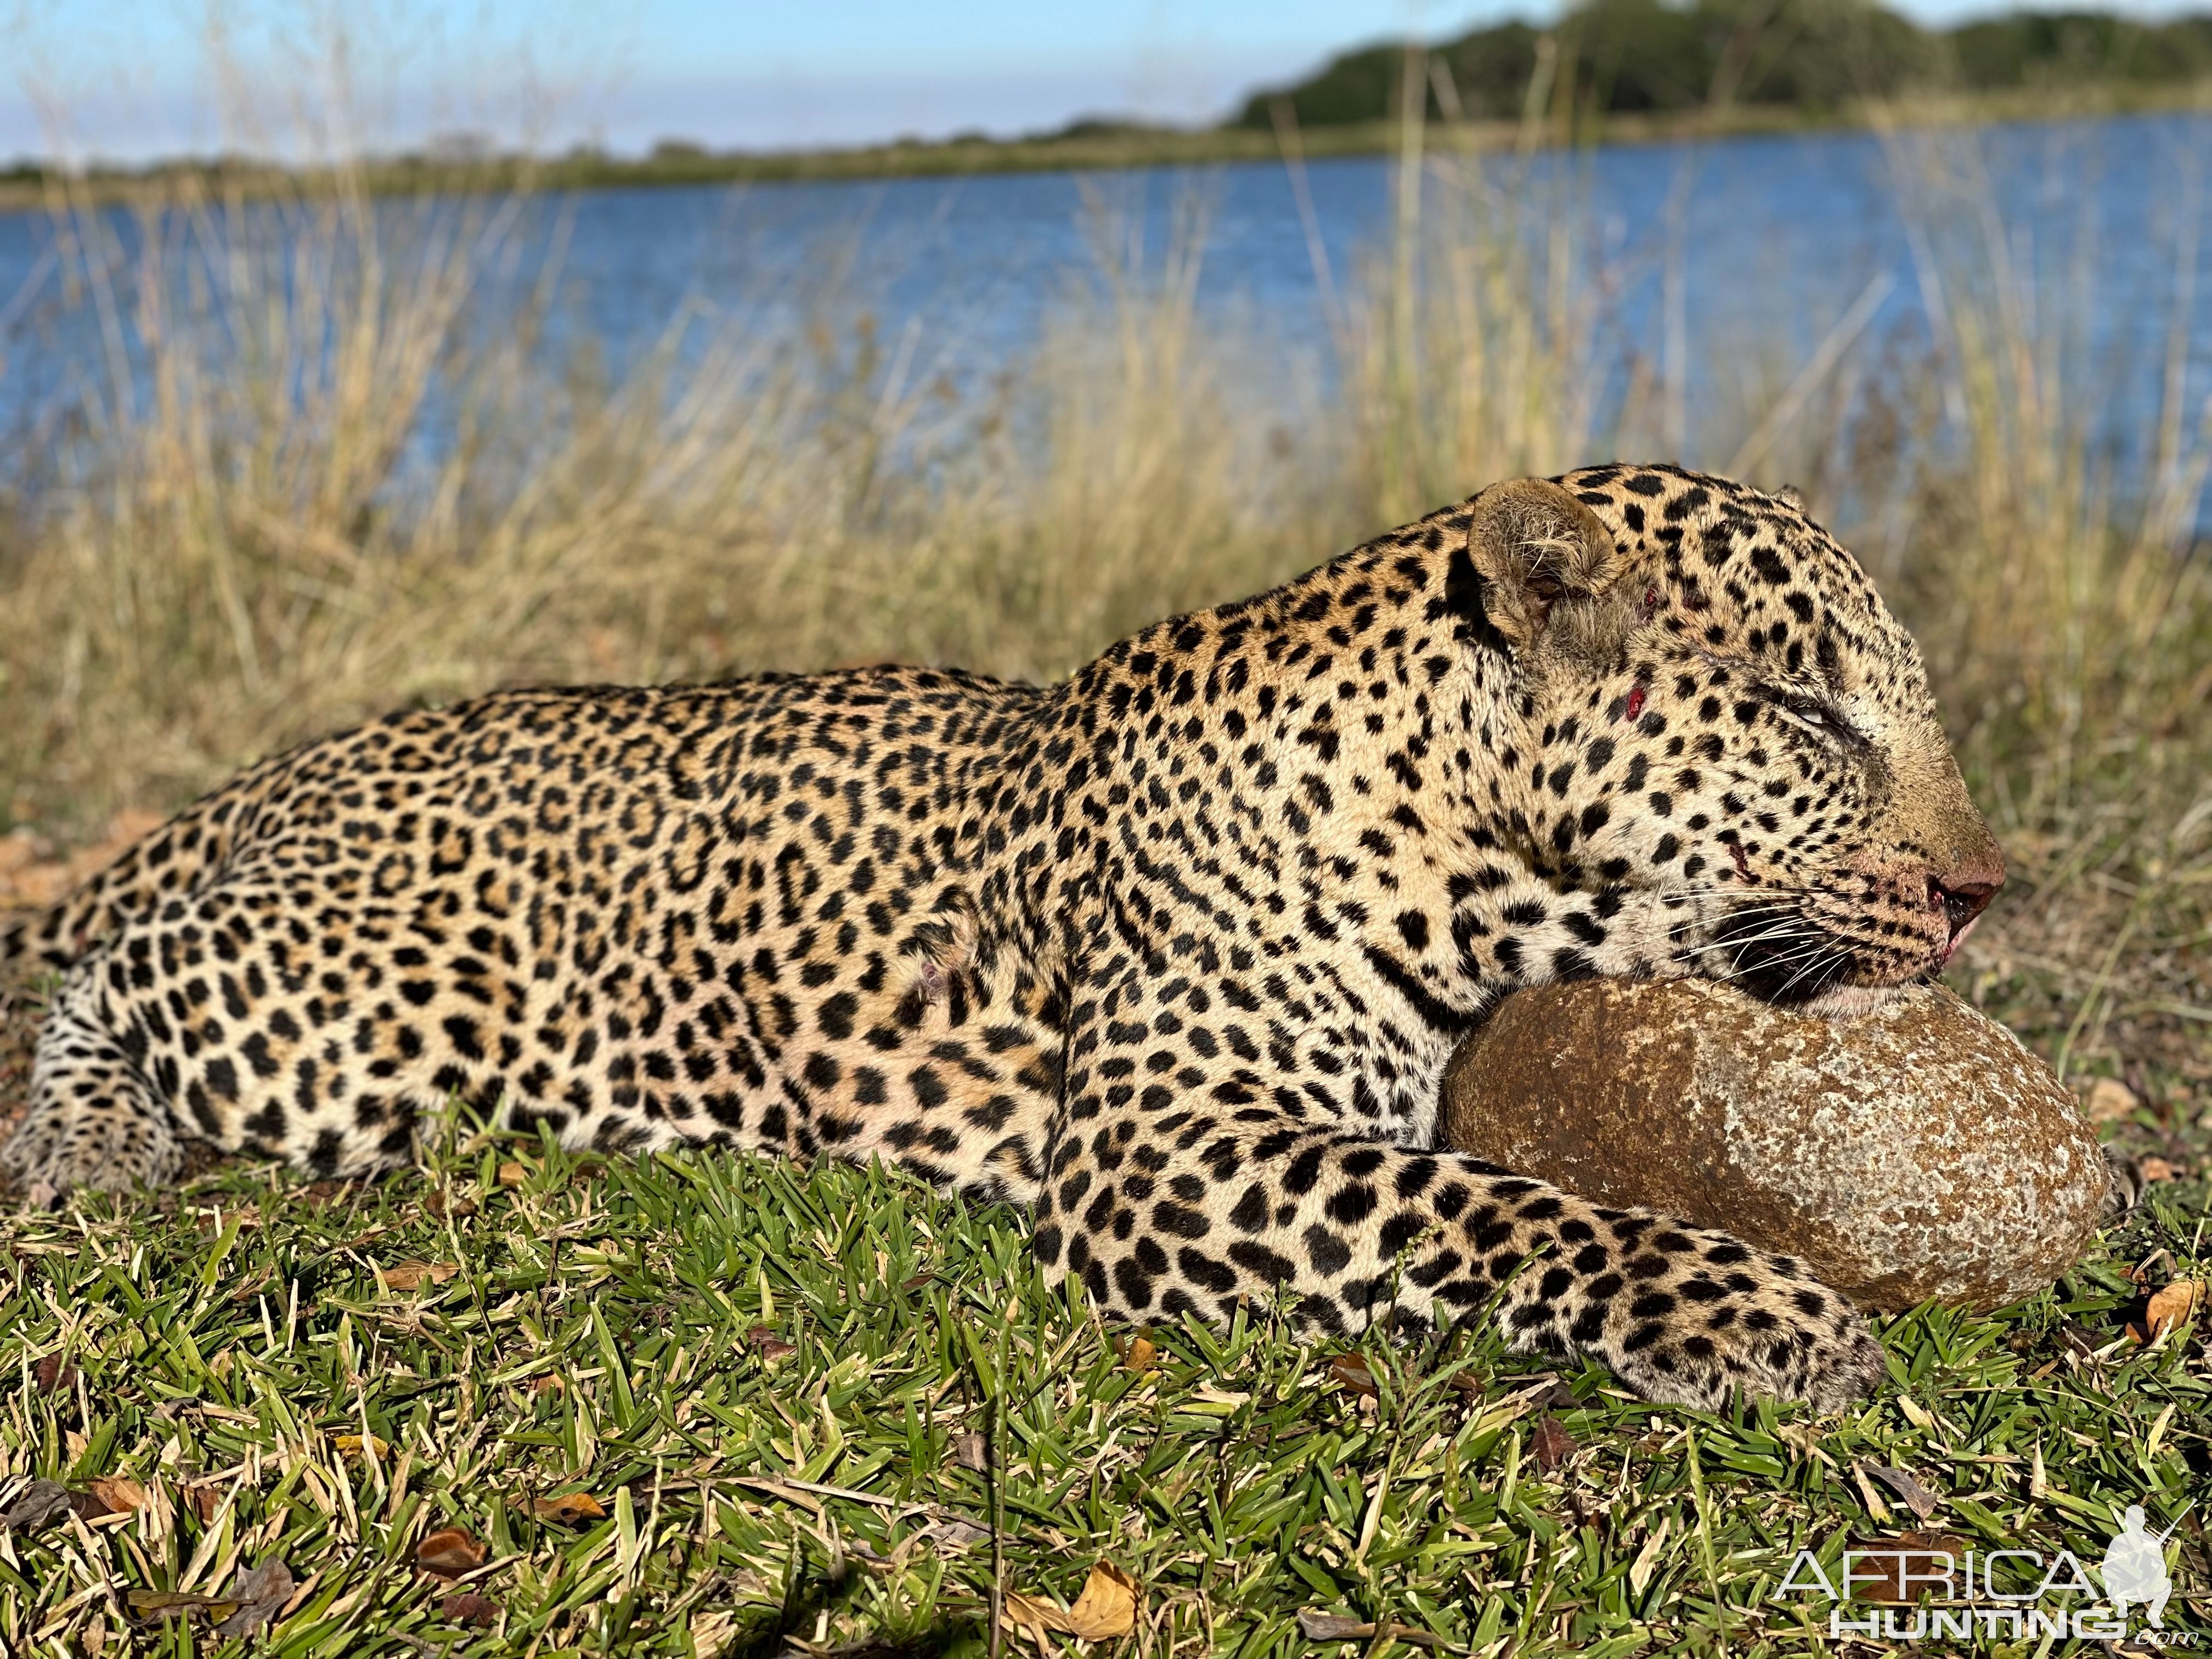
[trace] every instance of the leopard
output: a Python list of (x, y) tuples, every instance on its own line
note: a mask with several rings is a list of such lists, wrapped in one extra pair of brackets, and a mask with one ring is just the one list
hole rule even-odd
[(28, 1110), (0, 1161), (34, 1202), (168, 1183), (192, 1140), (343, 1179), (408, 1164), (444, 1113), (607, 1154), (690, 1146), (881, 1164), (973, 1201), (1023, 1206), (1036, 1261), (1106, 1319), (1141, 1325), (1265, 1312), (1311, 1341), (1490, 1323), (1517, 1350), (1596, 1362), (1646, 1400), (1708, 1407), (1759, 1395), (1835, 1412), (1879, 1385), (1886, 1362), (1865, 1316), (1799, 1261), (1659, 1213), (1606, 1206), (1439, 1144), (1439, 1077), (1464, 1038), (1517, 988), (1601, 976), (1723, 979), (1771, 1004), (1820, 1009), (1938, 975), (2005, 879), (2005, 861), (1947, 741), (1922, 655), (1859, 563), (1796, 498), (1671, 465), (1616, 463), (1494, 483), (1256, 596), (1155, 623), (1048, 686), (898, 664), (674, 686), (519, 689), (393, 714), (266, 759), (205, 796), (58, 903), (0, 922), (0, 961), (60, 975), (38, 1041)]

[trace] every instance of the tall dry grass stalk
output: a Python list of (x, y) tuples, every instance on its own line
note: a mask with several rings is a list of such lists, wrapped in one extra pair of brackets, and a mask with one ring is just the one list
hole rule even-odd
[[(1166, 249), (1135, 246), (1136, 216), (1097, 209), (1101, 252), (1036, 349), (990, 391), (957, 396), (916, 367), (927, 342), (884, 343), (830, 306), (814, 331), (765, 339), (695, 307), (618, 380), (548, 347), (561, 314), (558, 207), (509, 198), (374, 204), (361, 191), (254, 204), (176, 190), (125, 226), (64, 200), (55, 219), (70, 276), (100, 325), (77, 373), (75, 422), (46, 443), (0, 532), (1, 816), (64, 829), (126, 802), (167, 806), (254, 756), (387, 707), (521, 681), (665, 679), (896, 657), (1054, 677), (1144, 621), (1257, 587), (1498, 476), (1553, 471), (1684, 429), (1680, 362), (1601, 398), (1598, 349), (1618, 280), (1591, 252), (1571, 167), (1477, 162), (1408, 122), (1391, 243), (1328, 284), (1335, 361), (1300, 390), (1261, 345), (1197, 307), (1204, 214), (1184, 211)], [(2030, 279), (1991, 190), (1951, 152), (1920, 152), (1895, 145), (1934, 348), (1900, 353), (1854, 308), (1808, 364), (1773, 349), (1770, 389), (1686, 436), (1697, 459), (1807, 484), (1921, 635), (1972, 776), (2041, 893), (2040, 933), (1991, 968), (2060, 962), (2070, 1018), (2155, 954), (2166, 1003), (2202, 998), (2186, 957), (2212, 873), (2212, 588), (2191, 540), (2212, 447), (2175, 371), (2143, 487), (2100, 471), (2078, 331), (2098, 298)], [(2100, 933), (2130, 936), (2099, 972)]]

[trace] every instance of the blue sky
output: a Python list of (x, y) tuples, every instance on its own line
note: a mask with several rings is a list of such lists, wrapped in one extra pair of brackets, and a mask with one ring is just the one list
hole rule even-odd
[[(549, 148), (586, 139), (634, 151), (664, 136), (753, 148), (839, 143), (977, 128), (1001, 134), (1048, 128), (1082, 113), (1122, 112), (1180, 121), (1217, 117), (1254, 86), (1292, 77), (1347, 45), (1412, 33), (1433, 39), (1509, 15), (1547, 15), (1557, 0), (56, 0), (0, 1), (0, 155), (57, 153), (126, 159), (231, 143), (254, 149), (296, 149), (333, 137), (380, 147), (418, 143), (428, 133), (472, 131)], [(1903, 9), (1929, 21), (1996, 8), (1973, 0), (1904, 0)], [(331, 63), (343, 58), (349, 100), (333, 99)]]

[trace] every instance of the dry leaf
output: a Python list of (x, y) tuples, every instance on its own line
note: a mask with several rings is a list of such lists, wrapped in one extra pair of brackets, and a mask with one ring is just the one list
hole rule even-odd
[(1364, 1362), (1354, 1355), (1340, 1355), (1331, 1359), (1328, 1367), (1328, 1377), (1340, 1387), (1355, 1394), (1372, 1397), (1377, 1396), (1379, 1390), (1371, 1372)]
[(295, 1582), (287, 1563), (279, 1558), (271, 1558), (252, 1570), (240, 1569), (234, 1583), (230, 1598), (238, 1604), (237, 1610), (217, 1624), (218, 1634), (236, 1637), (256, 1633), (277, 1615), (295, 1592)]
[(1055, 1632), (1089, 1641), (1127, 1635), (1133, 1627), (1140, 1591), (1137, 1581), (1112, 1564), (1103, 1559), (1095, 1564), (1076, 1602), (1065, 1611), (1046, 1599), (1009, 1590), (1004, 1597), (1007, 1615), (1025, 1627), (1042, 1650), (1045, 1646), (1037, 1632)]
[(779, 1339), (771, 1328), (764, 1324), (759, 1324), (749, 1328), (748, 1340), (766, 1362), (774, 1363), (797, 1352), (795, 1345)]
[(2168, 1182), (2185, 1178), (2186, 1168), (2160, 1156), (2151, 1155), (2138, 1159), (2138, 1169), (2145, 1183)]
[(346, 1456), (362, 1456), (365, 1444), (379, 1459), (387, 1455), (390, 1450), (389, 1443), (374, 1435), (342, 1434), (333, 1437), (332, 1443), (340, 1454)]
[(181, 1486), (179, 1497), (202, 1525), (211, 1525), (221, 1510), (223, 1500), (222, 1490), (216, 1485), (192, 1483)]
[(1920, 1532), (1908, 1532), (1894, 1539), (1850, 1540), (1848, 1548), (1863, 1557), (1854, 1566), (1854, 1594), (1873, 1601), (1906, 1604), (1914, 1598), (1903, 1593), (1909, 1583), (1916, 1596), (1925, 1592), (1926, 1580), (1944, 1570), (1939, 1556), (1948, 1554), (1954, 1570), (1963, 1561), (1967, 1546), (1954, 1537)]
[(34, 1530), (68, 1511), (72, 1506), (71, 1495), (61, 1483), (46, 1480), (34, 1480), (27, 1486), (6, 1510), (0, 1512), (0, 1530)]
[(1115, 1565), (1103, 1559), (1095, 1564), (1075, 1604), (1067, 1611), (1066, 1632), (1085, 1640), (1118, 1637), (1128, 1633), (1133, 1627), (1140, 1592), (1138, 1582)]
[(551, 1498), (532, 1498), (531, 1504), (532, 1512), (538, 1520), (574, 1526), (585, 1520), (605, 1518), (606, 1511), (603, 1504), (592, 1495), (584, 1492), (574, 1492)]
[(1539, 1419), (1533, 1432), (1532, 1453), (1540, 1473), (1549, 1474), (1566, 1462), (1579, 1447), (1571, 1434), (1557, 1417), (1547, 1413)]
[(414, 1291), (426, 1282), (442, 1286), (462, 1271), (457, 1264), (407, 1260), (381, 1269), (380, 1275), (386, 1287), (394, 1291)]
[(466, 1218), (478, 1213), (478, 1206), (473, 1200), (466, 1197), (456, 1197), (443, 1189), (432, 1192), (423, 1201), (422, 1207), (426, 1214), (436, 1218)]
[(988, 1540), (990, 1534), (988, 1528), (957, 1517), (935, 1523), (926, 1530), (940, 1550), (951, 1553), (961, 1553)]
[(2201, 1314), (2212, 1301), (2212, 1280), (2177, 1280), (2165, 1286), (2149, 1298), (2145, 1310), (2145, 1328), (2148, 1340), (2154, 1340)]
[(987, 1470), (989, 1465), (988, 1448), (984, 1437), (980, 1433), (971, 1431), (957, 1437), (953, 1443), (954, 1460), (959, 1467), (980, 1473)]
[(114, 1476), (94, 1479), (88, 1483), (89, 1491), (105, 1507), (105, 1513), (134, 1512), (145, 1505), (148, 1493), (142, 1484), (126, 1477)]
[(61, 1352), (55, 1352), (40, 1360), (33, 1369), (33, 1381), (41, 1396), (68, 1393), (74, 1389), (79, 1377), (78, 1368), (67, 1363)]
[(1869, 1462), (1864, 1467), (1868, 1474), (1881, 1480), (1896, 1492), (1918, 1518), (1924, 1520), (1934, 1511), (1938, 1498), (1909, 1473)]
[(1118, 1345), (1121, 1365), (1128, 1370), (1140, 1374), (1152, 1369), (1157, 1358), (1157, 1346), (1144, 1336), (1133, 1336)]
[(501, 1611), (500, 1604), (488, 1597), (474, 1592), (460, 1592), (445, 1597), (440, 1603), (441, 1615), (449, 1622), (481, 1628), (487, 1628), (496, 1623)]
[(902, 1290), (908, 1292), (918, 1291), (933, 1281), (936, 1276), (933, 1273), (924, 1272), (916, 1274), (902, 1281), (901, 1286)]
[(497, 1182), (503, 1187), (515, 1187), (523, 1184), (529, 1175), (526, 1168), (521, 1162), (509, 1161), (501, 1164), (497, 1170)]
[(565, 1392), (565, 1382), (558, 1375), (546, 1374), (532, 1379), (527, 1385), (530, 1393), (539, 1395)]
[(459, 1577), (483, 1565), (489, 1553), (489, 1547), (464, 1528), (451, 1526), (428, 1534), (417, 1545), (415, 1558), (416, 1567), (422, 1571), (448, 1578)]
[(2083, 1113), (2091, 1123), (2112, 1123), (2129, 1118), (2141, 1104), (2139, 1097), (2125, 1084), (2112, 1079), (2098, 1078), (2092, 1082), (2083, 1096)]
[(2132, 1266), (2123, 1270), (2123, 1277), (2141, 1289), (2148, 1291), (2158, 1277), (2161, 1267), (2169, 1268), (2173, 1265), (2171, 1251), (2160, 1248)]
[(203, 1613), (216, 1621), (228, 1620), (239, 1608), (235, 1600), (193, 1593), (139, 1590), (130, 1592), (125, 1600), (131, 1613), (143, 1619)]
[(573, 1180), (591, 1181), (604, 1178), (607, 1173), (607, 1165), (596, 1159), (586, 1158), (576, 1164), (571, 1173)]
[(1380, 1635), (1414, 1646), (1434, 1648), (1443, 1645), (1439, 1638), (1431, 1633), (1397, 1623), (1376, 1624), (1303, 1608), (1297, 1616), (1303, 1636), (1310, 1642), (1371, 1640)]

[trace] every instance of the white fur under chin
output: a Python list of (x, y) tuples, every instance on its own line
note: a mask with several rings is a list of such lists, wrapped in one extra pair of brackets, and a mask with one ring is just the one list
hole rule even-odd
[(1801, 1005), (1803, 1012), (1834, 1021), (1850, 1020), (1869, 1015), (1892, 1006), (1917, 987), (1913, 985), (1879, 987), (1843, 986), (1828, 990)]

